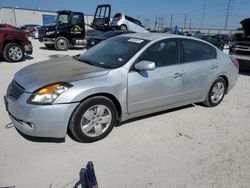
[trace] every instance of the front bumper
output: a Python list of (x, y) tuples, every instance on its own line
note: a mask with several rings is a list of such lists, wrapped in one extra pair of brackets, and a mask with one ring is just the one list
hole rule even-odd
[(57, 38), (43, 38), (43, 41), (41, 41), (45, 44), (54, 44), (54, 43), (56, 39)]
[(33, 47), (31, 43), (24, 46), (25, 53), (31, 55), (33, 52)]
[(66, 137), (69, 120), (73, 111), (77, 107), (78, 103), (63, 104), (49, 105), (37, 105), (27, 104), (26, 102), (30, 95), (29, 93), (24, 93), (20, 98), (15, 101), (13, 99), (5, 97), (6, 108), (9, 114), (11, 120), (16, 128), (22, 133), (30, 136), (39, 137), (62, 138)]

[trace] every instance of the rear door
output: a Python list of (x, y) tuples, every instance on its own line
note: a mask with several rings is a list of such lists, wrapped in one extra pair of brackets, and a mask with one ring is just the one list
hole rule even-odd
[(185, 101), (192, 100), (202, 99), (206, 94), (208, 88), (212, 78), (214, 78), (219, 65), (216, 59), (216, 52), (215, 48), (205, 43), (196, 40), (186, 39), (180, 39), (182, 49), (182, 53), (181, 61), (183, 64), (183, 87), (184, 97), (183, 95)]
[(94, 29), (102, 31), (107, 31), (111, 30), (110, 23), (111, 9), (111, 5), (107, 4), (103, 4), (105, 5), (98, 5), (95, 12), (94, 18), (92, 24), (91, 24)]
[(181, 102), (182, 100), (183, 76), (182, 78), (183, 72), (182, 65), (180, 64), (179, 47), (177, 40), (172, 39), (170, 40), (163, 40), (156, 43), (150, 46), (139, 58), (136, 62), (137, 63), (144, 60), (149, 61), (155, 62), (156, 66), (155, 70), (149, 71), (136, 71), (132, 66), (132, 70), (128, 74), (128, 110), (129, 114), (145, 111), (152, 109), (166, 106)]

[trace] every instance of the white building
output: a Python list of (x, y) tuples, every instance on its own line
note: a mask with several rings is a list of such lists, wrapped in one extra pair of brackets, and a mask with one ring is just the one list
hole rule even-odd
[[(55, 21), (55, 20), (57, 13), (52, 11), (39, 10), (31, 9), (19, 8), (7, 7), (3, 7), (1, 8), (0, 9), (0, 23), (6, 23), (15, 26), (19, 27), (19, 26), (27, 24), (31, 24), (44, 25), (49, 24)], [(93, 16), (85, 15), (85, 23), (87, 24), (91, 24), (93, 19)]]

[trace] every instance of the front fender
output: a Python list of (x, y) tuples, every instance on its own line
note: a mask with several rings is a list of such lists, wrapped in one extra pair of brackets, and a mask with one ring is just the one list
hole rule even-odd
[(81, 102), (85, 99), (92, 95), (104, 94), (108, 94), (114, 96), (120, 104), (123, 113), (127, 113), (127, 81), (126, 77), (121, 74), (120, 75), (119, 77), (115, 76), (111, 74), (110, 76), (110, 74), (82, 80), (72, 82), (70, 83), (74, 86), (73, 87), (69, 89), (58, 97), (54, 103), (56, 104), (69, 103)]

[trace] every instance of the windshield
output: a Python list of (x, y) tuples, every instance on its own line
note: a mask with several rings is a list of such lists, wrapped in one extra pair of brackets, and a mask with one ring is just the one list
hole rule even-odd
[(65, 13), (59, 13), (56, 19), (56, 23), (64, 24), (68, 23), (69, 19), (69, 14)]
[(97, 66), (109, 69), (112, 69), (120, 67), (127, 63), (142, 47), (146, 45), (149, 41), (141, 39), (128, 37), (122, 37), (118, 36), (120, 37), (115, 37), (108, 40), (104, 41), (90, 49), (83, 54), (78, 57), (78, 60)]

